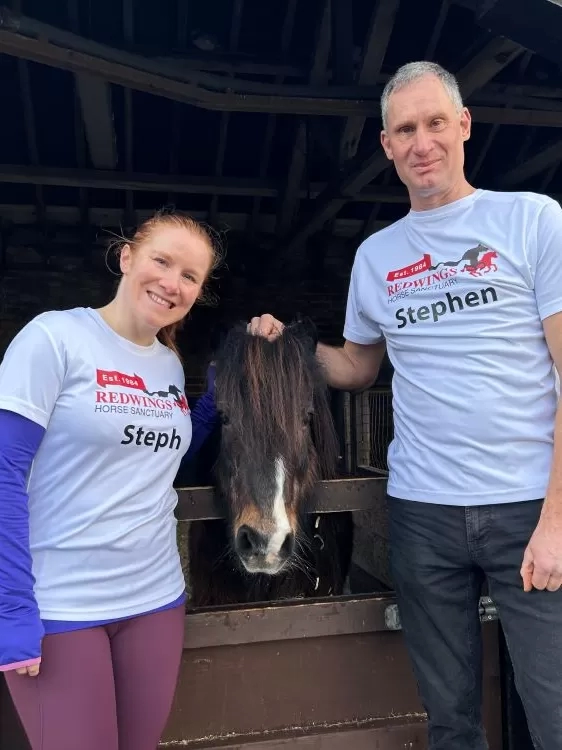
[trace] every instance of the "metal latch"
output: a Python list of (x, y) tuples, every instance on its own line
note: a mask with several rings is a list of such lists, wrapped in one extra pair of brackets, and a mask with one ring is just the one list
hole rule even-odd
[(489, 596), (485, 596), (480, 598), (479, 607), (479, 614), (481, 622), (486, 622), (493, 621), (498, 619), (498, 611), (496, 606), (493, 601)]
[[(480, 598), (478, 607), (479, 615), (481, 622), (489, 622), (498, 619), (498, 613), (497, 608), (493, 601), (488, 595)], [(386, 630), (401, 630), (401, 624), (399, 612), (397, 604), (391, 604), (386, 607), (384, 612), (385, 626)]]

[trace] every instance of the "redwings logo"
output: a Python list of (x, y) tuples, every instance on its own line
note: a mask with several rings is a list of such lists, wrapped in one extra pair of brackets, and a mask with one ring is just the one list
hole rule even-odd
[[(96, 411), (126, 413), (165, 418), (171, 418), (171, 412), (177, 407), (183, 415), (188, 415), (190, 411), (187, 399), (181, 388), (173, 384), (169, 385), (167, 389), (149, 391), (142, 377), (136, 374), (131, 375), (117, 371), (96, 369), (96, 382), (98, 386), (96, 393)], [(127, 391), (119, 390), (114, 388), (125, 389)]]
[(416, 293), (423, 289), (435, 288), (441, 289), (455, 285), (458, 281), (459, 274), (466, 274), (472, 277), (480, 277), (491, 272), (497, 271), (498, 252), (480, 243), (466, 251), (459, 260), (443, 261), (432, 265), (431, 254), (424, 254), (420, 260), (415, 263), (400, 269), (390, 271), (386, 278), (389, 303)]

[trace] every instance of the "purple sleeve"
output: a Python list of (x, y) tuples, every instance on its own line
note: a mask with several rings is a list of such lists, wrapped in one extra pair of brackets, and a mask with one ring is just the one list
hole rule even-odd
[(212, 364), (208, 370), (208, 381), (206, 393), (200, 397), (191, 414), (192, 426), (192, 439), (189, 447), (183, 459), (182, 463), (191, 461), (197, 453), (204, 442), (210, 435), (217, 423), (218, 415), (216, 408), (214, 396), (214, 389), (215, 369)]
[(41, 656), (41, 642), (44, 632), (33, 590), (35, 581), (32, 572), (32, 564), (29, 543), (29, 518), (27, 488), (27, 480), (31, 465), (45, 432), (43, 427), (21, 415), (7, 410), (0, 410), (0, 672), (36, 663)]

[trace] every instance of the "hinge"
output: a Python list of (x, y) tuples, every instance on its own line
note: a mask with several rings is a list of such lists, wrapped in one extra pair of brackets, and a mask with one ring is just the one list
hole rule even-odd
[[(493, 601), (490, 597), (486, 596), (480, 598), (478, 609), (481, 622), (489, 622), (498, 619), (498, 613), (497, 608)], [(385, 609), (384, 617), (385, 619), (385, 628), (388, 630), (401, 630), (401, 626), (400, 617), (397, 604), (390, 604)]]

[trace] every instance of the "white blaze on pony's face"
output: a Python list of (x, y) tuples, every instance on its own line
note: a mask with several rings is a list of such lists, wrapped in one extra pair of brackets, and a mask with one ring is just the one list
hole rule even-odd
[(272, 463), (273, 473), (272, 482), (259, 481), (255, 489), (259, 492), (259, 508), (252, 504), (245, 507), (235, 522), (235, 549), (243, 565), (248, 572), (275, 575), (283, 569), (294, 550), (296, 529), (296, 520), (293, 514), (293, 525), (291, 523), (287, 509), (288, 499), (286, 495), (287, 487), (287, 477), (283, 459), (278, 456)]

